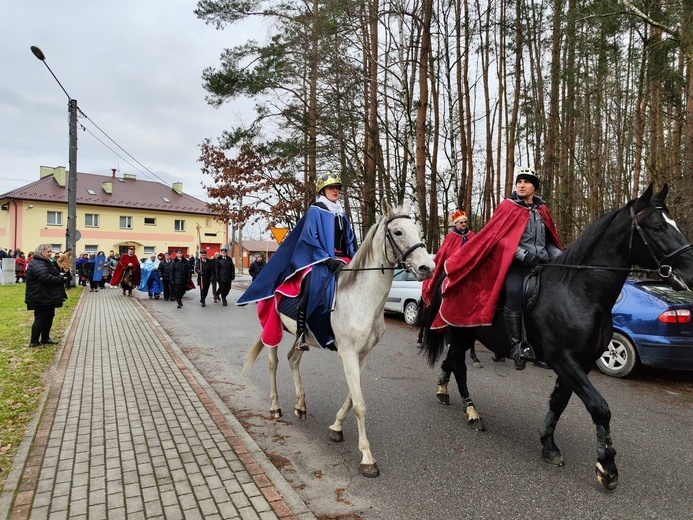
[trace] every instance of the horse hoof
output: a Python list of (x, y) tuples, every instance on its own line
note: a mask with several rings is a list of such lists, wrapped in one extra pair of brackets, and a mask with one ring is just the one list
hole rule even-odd
[(439, 403), (443, 405), (449, 405), (450, 403), (449, 394), (437, 393), (436, 394), (436, 398)]
[(282, 417), (282, 413), (281, 408), (277, 409), (271, 410), (270, 411), (271, 418), (276, 419), (278, 419)]
[(306, 417), (306, 410), (302, 410), (296, 407), (295, 406), (294, 411), (295, 415), (300, 419), (305, 419)]
[(374, 478), (379, 476), (379, 470), (377, 464), (373, 463), (374, 464), (360, 464), (360, 473), (364, 476), (370, 478)]
[(599, 461), (596, 465), (596, 476), (598, 481), (605, 489), (610, 491), (614, 490), (617, 486), (618, 482), (618, 472), (615, 468), (613, 472), (607, 472)]
[(565, 465), (564, 460), (560, 451), (556, 450), (544, 450), (543, 448), (542, 453), (544, 459), (547, 463), (561, 467)]
[(477, 368), (483, 368), (483, 366), (480, 361), (474, 361), (473, 364), (474, 367)]
[(334, 442), (343, 442), (344, 438), (342, 431), (337, 431), (330, 429), (329, 430), (329, 438)]
[(479, 419), (475, 419), (471, 420), (468, 421), (468, 426), (472, 429), (476, 431), (480, 431), (481, 432), (486, 431), (486, 429), (482, 419), (480, 417)]

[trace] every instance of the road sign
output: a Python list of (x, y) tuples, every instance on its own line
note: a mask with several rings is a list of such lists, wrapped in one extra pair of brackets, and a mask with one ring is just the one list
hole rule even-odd
[(287, 229), (289, 228), (270, 228), (270, 230), (274, 238), (277, 242), (279, 244), (281, 244), (289, 230)]

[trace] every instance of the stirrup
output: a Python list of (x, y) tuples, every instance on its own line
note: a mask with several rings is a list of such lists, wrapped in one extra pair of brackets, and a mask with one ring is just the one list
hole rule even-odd
[(310, 347), (305, 341), (304, 333), (300, 333), (296, 338), (294, 343), (294, 347), (296, 350), (303, 351), (309, 351)]

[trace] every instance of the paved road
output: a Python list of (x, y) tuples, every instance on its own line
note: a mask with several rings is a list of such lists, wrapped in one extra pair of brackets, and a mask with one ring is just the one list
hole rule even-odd
[[(289, 340), (280, 345), (280, 396), (285, 418), (276, 422), (269, 419), (269, 382), (263, 354), (247, 377), (240, 375), (245, 353), (259, 333), (254, 306), (224, 308), (208, 301), (206, 309), (200, 308), (195, 292), (190, 292), (181, 311), (162, 301), (143, 302), (158, 320), (316, 515), (354, 515), (347, 518), (385, 519), (398, 518), (624, 518), (693, 518), (693, 453), (693, 374), (671, 376), (649, 372), (637, 379), (617, 380), (595, 373), (590, 376), (610, 404), (620, 482), (616, 492), (605, 492), (595, 480), (596, 445), (594, 427), (582, 403), (573, 398), (560, 423), (555, 437), (564, 454), (566, 466), (558, 469), (542, 461), (537, 431), (544, 418), (555, 379), (553, 372), (532, 367), (517, 373), (510, 363), (493, 364), (487, 351), (479, 349), (484, 369), (470, 369), (470, 389), (489, 431), (476, 433), (465, 426), (460, 399), (453, 384), (452, 406), (439, 406), (434, 399), (436, 374), (417, 353), (415, 331), (396, 318), (388, 319), (386, 336), (369, 358), (363, 384), (368, 409), (367, 426), (373, 452), (382, 472), (377, 480), (359, 476), (356, 426), (353, 415), (345, 422), (345, 442), (338, 445), (327, 440), (327, 430), (347, 392), (339, 358), (333, 353), (312, 350), (303, 357), (302, 372), (307, 396), (308, 418), (301, 422), (291, 413), (295, 400), (285, 355)], [(234, 290), (230, 296), (236, 299), (242, 292)]]

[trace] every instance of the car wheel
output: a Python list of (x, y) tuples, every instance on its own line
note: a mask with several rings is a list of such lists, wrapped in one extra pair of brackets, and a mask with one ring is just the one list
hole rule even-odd
[(419, 305), (414, 301), (410, 301), (405, 304), (403, 311), (403, 315), (405, 323), (412, 326), (417, 326), (419, 319)]
[(621, 378), (627, 376), (632, 373), (638, 364), (637, 353), (631, 341), (622, 334), (614, 332), (612, 339), (603, 355), (597, 361), (597, 366), (601, 372), (609, 376)]

